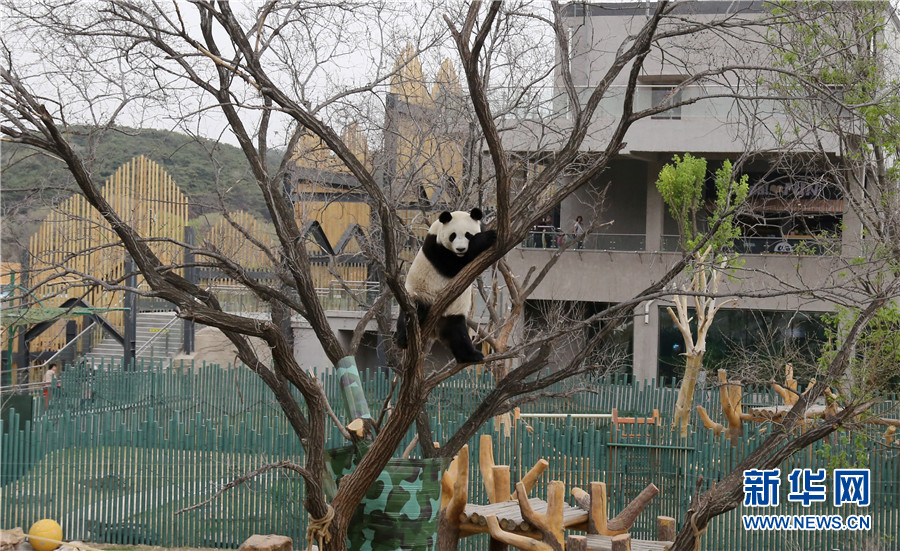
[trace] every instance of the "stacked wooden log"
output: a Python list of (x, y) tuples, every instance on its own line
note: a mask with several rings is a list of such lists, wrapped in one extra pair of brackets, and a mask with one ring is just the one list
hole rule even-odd
[[(620, 545), (631, 545), (632, 541), (627, 533), (640, 513), (660, 490), (652, 483), (614, 519), (607, 518), (607, 493), (605, 483), (592, 483), (589, 492), (573, 487), (572, 494), (577, 506), (573, 507), (565, 502), (565, 484), (555, 480), (548, 485), (547, 501), (527, 496), (550, 463), (542, 459), (516, 484), (515, 492), (510, 491), (508, 466), (494, 464), (491, 436), (485, 434), (480, 441), (479, 466), (490, 504), (480, 505), (467, 503), (468, 463), (468, 448), (464, 447), (444, 474), (442, 481), (443, 489), (439, 549), (457, 549), (459, 538), (479, 533), (490, 533), (493, 541), (502, 545), (506, 544), (529, 551), (563, 551), (570, 548), (574, 550), (631, 549)], [(661, 531), (668, 539), (661, 542), (643, 542), (635, 539), (635, 550), (665, 550), (674, 538), (674, 519), (669, 523), (658, 519), (659, 526), (672, 527), (670, 532)], [(589, 533), (588, 539), (565, 538), (565, 529), (583, 530)]]

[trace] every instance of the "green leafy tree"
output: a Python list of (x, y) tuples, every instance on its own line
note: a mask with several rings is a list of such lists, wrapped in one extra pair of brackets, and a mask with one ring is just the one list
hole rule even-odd
[[(675, 408), (672, 426), (679, 427), (682, 435), (686, 437), (697, 379), (701, 370), (706, 349), (706, 339), (716, 313), (725, 303), (716, 300), (722, 274), (737, 263), (737, 255), (730, 251), (736, 238), (740, 237), (741, 231), (735, 222), (735, 213), (746, 200), (749, 188), (747, 175), (734, 180), (732, 163), (728, 160), (714, 173), (716, 196), (710, 213), (703, 199), (707, 168), (707, 160), (686, 154), (681, 158), (675, 156), (673, 162), (664, 166), (657, 180), (657, 186), (679, 228), (682, 244), (692, 257), (685, 271), (689, 279), (681, 288), (688, 293), (672, 296), (675, 307), (666, 309), (683, 336), (685, 347), (685, 371)], [(692, 304), (696, 318), (696, 331), (692, 330), (689, 309)]]

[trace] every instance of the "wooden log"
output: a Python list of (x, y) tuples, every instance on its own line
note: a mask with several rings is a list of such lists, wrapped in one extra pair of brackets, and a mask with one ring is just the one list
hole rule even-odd
[[(464, 445), (458, 454), (453, 460), (442, 478), (442, 508), (439, 519), (438, 534), (438, 548), (452, 551), (457, 549), (460, 536), (460, 527), (465, 516), (465, 508), (468, 496), (468, 466), (469, 460), (468, 445)], [(451, 494), (445, 500), (443, 493)]]
[(510, 476), (510, 467), (506, 465), (496, 465), (492, 468), (494, 483), (494, 498), (497, 503), (509, 501), (511, 499), (510, 490), (510, 485), (511, 481)]
[(447, 506), (448, 510), (448, 520), (459, 519), (459, 514), (464, 511), (468, 496), (468, 466), (469, 460), (468, 445), (464, 445), (454, 460), (456, 463), (456, 473), (453, 481), (452, 492), (452, 496)]
[(708, 413), (703, 406), (698, 405), (696, 408), (705, 428), (713, 430), (715, 436), (720, 436), (725, 429), (723, 425), (714, 421), (709, 417)]
[(591, 504), (589, 512), (589, 533), (603, 534), (608, 536), (608, 516), (607, 487), (604, 482), (592, 482), (590, 488)]
[(774, 382), (772, 385), (773, 390), (780, 396), (785, 405), (789, 405), (791, 398), (791, 392), (780, 385)]
[(885, 431), (884, 436), (885, 444), (888, 446), (892, 446), (896, 438), (897, 426), (889, 426)]
[(808, 393), (816, 383), (816, 379), (815, 378), (811, 378), (806, 388), (803, 393), (804, 394)]
[(487, 516), (487, 526), (490, 534), (493, 539), (513, 546), (524, 551), (554, 551), (550, 546), (543, 542), (529, 537), (510, 533), (503, 530), (500, 526), (497, 519), (494, 515)]
[(639, 514), (643, 511), (652, 499), (659, 493), (659, 489), (655, 485), (651, 483), (614, 518), (608, 521), (607, 528), (611, 535), (615, 535), (630, 530)]
[(608, 520), (607, 487), (604, 482), (592, 482), (590, 488), (590, 505), (588, 527), (588, 533), (597, 534), (609, 535), (607, 526)]
[(537, 513), (527, 498), (527, 493), (522, 482), (517, 482), (517, 497), (523, 518), (542, 535), (542, 541), (549, 545), (555, 550), (562, 550), (564, 543), (563, 509), (565, 494), (565, 484), (560, 481), (553, 481), (548, 485), (546, 513)]
[(479, 467), (489, 503), (496, 503), (495, 486), (493, 475), (494, 460), (493, 453), (492, 438), (488, 433), (480, 436), (479, 453)]
[(727, 372), (723, 369), (718, 369), (717, 374), (719, 383), (720, 399), (724, 414), (728, 422), (729, 437), (732, 438), (732, 445), (737, 445), (736, 439), (740, 437), (743, 433), (740, 415), (742, 413), (740, 403), (741, 399), (740, 395), (741, 391), (739, 386), (727, 380)]
[[(524, 485), (527, 492), (531, 491), (542, 474), (548, 468), (549, 464), (547, 460), (542, 458), (536, 463), (522, 479), (521, 481)], [(517, 498), (514, 491), (513, 499)]]
[(609, 535), (607, 526), (608, 522), (607, 503), (606, 484), (602, 482), (592, 482), (590, 494), (577, 487), (573, 488), (571, 494), (579, 508), (589, 513), (587, 528), (588, 534), (596, 534)]
[(579, 487), (573, 487), (571, 491), (571, 495), (575, 501), (577, 506), (586, 512), (590, 512), (590, 495)]
[(793, 367), (791, 363), (786, 363), (785, 368), (785, 385), (790, 392), (790, 401), (787, 405), (794, 405), (799, 398), (798, 393), (798, 382), (793, 377)]
[(657, 516), (657, 540), (662, 541), (674, 541), (676, 534), (676, 522), (674, 518), (665, 516)]
[(629, 533), (616, 535), (612, 539), (612, 544), (611, 551), (631, 551), (631, 537)]
[(577, 535), (571, 535), (566, 538), (565, 547), (565, 551), (587, 551), (587, 539), (585, 536)]

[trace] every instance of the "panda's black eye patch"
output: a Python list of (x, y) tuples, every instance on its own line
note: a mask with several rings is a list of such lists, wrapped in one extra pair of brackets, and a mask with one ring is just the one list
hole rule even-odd
[(456, 239), (456, 233), (451, 233), (448, 240), (453, 241)]
[(470, 240), (474, 237), (473, 236), (471, 233), (467, 232), (465, 234), (466, 239)]

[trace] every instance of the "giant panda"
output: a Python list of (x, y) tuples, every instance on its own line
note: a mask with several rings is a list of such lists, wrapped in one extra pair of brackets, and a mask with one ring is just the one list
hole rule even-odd
[[(494, 244), (497, 236), (494, 230), (482, 231), (480, 221), (484, 215), (480, 209), (476, 208), (469, 211), (442, 212), (437, 220), (430, 227), (423, 245), (415, 257), (406, 277), (405, 288), (415, 302), (419, 321), (423, 321), (432, 305), (450, 282), (462, 269), (482, 252)], [(438, 323), (436, 336), (448, 347), (459, 363), (481, 362), (485, 356), (475, 347), (470, 339), (466, 321), (472, 310), (472, 289), (468, 288), (447, 307)], [(406, 349), (408, 342), (405, 315), (401, 309), (394, 340), (399, 348)]]

